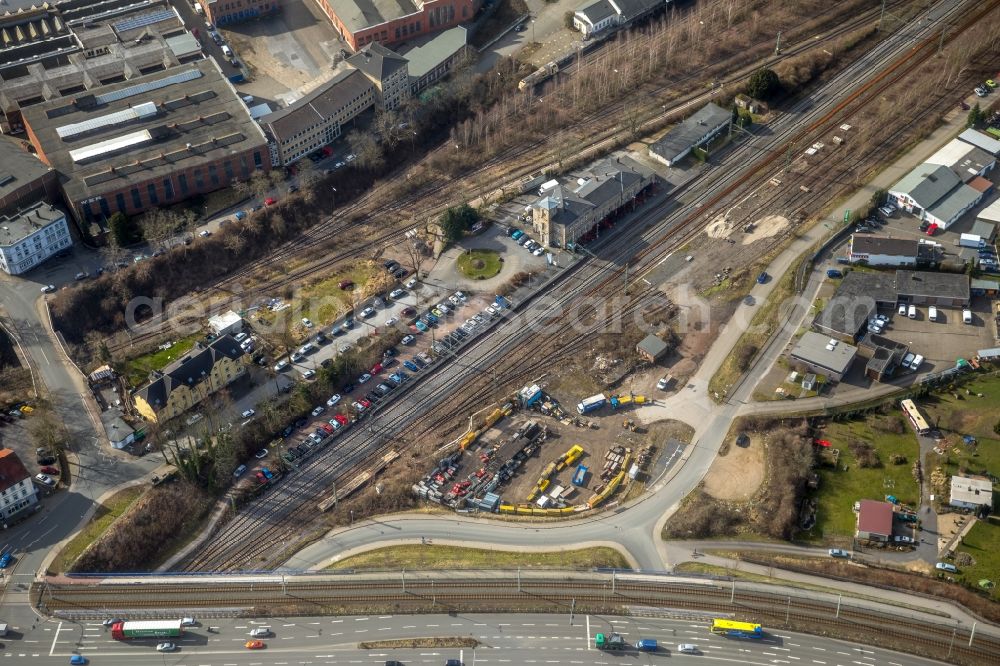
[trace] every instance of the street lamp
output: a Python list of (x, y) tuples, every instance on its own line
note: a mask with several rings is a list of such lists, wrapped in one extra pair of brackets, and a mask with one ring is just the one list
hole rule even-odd
[(535, 20), (533, 17), (530, 22), (531, 22), (532, 32), (532, 43), (535, 43), (535, 30), (534, 23), (535, 25)]
[(332, 193), (333, 191), (332, 200), (332, 208), (336, 207), (335, 199), (337, 190), (335, 187), (331, 187)]

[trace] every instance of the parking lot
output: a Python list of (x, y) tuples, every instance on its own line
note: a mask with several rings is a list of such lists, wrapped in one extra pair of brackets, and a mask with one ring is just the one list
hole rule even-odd
[(991, 301), (983, 296), (972, 299), (973, 324), (963, 324), (961, 309), (937, 307), (937, 321), (928, 320), (928, 306), (916, 305), (917, 318), (913, 319), (893, 313), (889, 327), (883, 335), (893, 340), (907, 344), (913, 353), (923, 355), (926, 363), (919, 369), (919, 373), (937, 372), (954, 366), (957, 359), (974, 357), (978, 350), (995, 346), (993, 324), (990, 315)]

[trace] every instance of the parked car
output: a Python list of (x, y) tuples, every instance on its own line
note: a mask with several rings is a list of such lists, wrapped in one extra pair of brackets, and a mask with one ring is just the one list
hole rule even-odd
[(958, 573), (958, 570), (956, 566), (952, 564), (943, 562), (937, 562), (935, 566), (937, 570), (943, 571), (951, 573)]
[(329, 407), (333, 407), (341, 401), (341, 394), (335, 394), (326, 401), (326, 405)]
[(833, 548), (828, 550), (830, 557), (841, 558), (849, 558), (851, 554), (847, 551), (842, 549)]
[(54, 487), (56, 485), (56, 481), (51, 477), (45, 474), (40, 473), (35, 476), (35, 480), (39, 483), (46, 486), (50, 487)]
[(55, 286), (50, 284), (51, 285), (46, 285), (42, 287), (41, 288), (41, 292), (46, 294), (55, 292), (56, 291), (56, 287)]
[(396, 300), (406, 295), (406, 291), (402, 289), (396, 289), (391, 291), (389, 295), (390, 299)]
[(918, 354), (913, 360), (910, 365), (910, 369), (914, 371), (918, 371), (924, 361), (924, 357)]
[(289, 367), (289, 360), (282, 359), (273, 368), (275, 372), (281, 372)]
[(371, 380), (372, 376), (368, 373), (364, 373), (358, 378), (357, 382), (360, 386)]
[(410, 360), (406, 360), (402, 362), (405, 367), (413, 372), (418, 372), (419, 370), (418, 366)]
[(312, 379), (315, 375), (315, 371), (312, 369), (307, 369), (301, 372), (302, 378), (307, 380)]
[(8, 567), (11, 563), (13, 559), (12, 553), (8, 552), (0, 556), (0, 569), (4, 569)]
[(311, 412), (311, 416), (315, 417), (320, 415), (325, 409), (326, 408), (322, 405), (317, 405)]
[(415, 339), (416, 338), (412, 335), (406, 335), (401, 339), (401, 343), (405, 345), (410, 345), (414, 343)]
[(260, 450), (255, 454), (255, 458), (259, 460), (266, 458), (269, 452), (268, 448), (264, 448)]
[(407, 290), (411, 290), (417, 285), (419, 281), (415, 278), (414, 278), (410, 280), (404, 285)]
[(40, 468), (40, 472), (52, 476), (59, 475), (60, 471), (56, 468), (51, 466), (44, 466)]
[(244, 418), (250, 418), (254, 416), (255, 414), (255, 410), (253, 409), (247, 409), (242, 412), (241, 417)]
[(376, 311), (374, 307), (366, 307), (361, 311), (360, 316), (363, 318), (370, 318), (375, 315)]

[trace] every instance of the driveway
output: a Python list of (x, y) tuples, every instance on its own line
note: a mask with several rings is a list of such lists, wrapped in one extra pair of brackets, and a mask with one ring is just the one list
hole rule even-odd
[[(428, 281), (435, 284), (448, 285), (458, 289), (488, 293), (496, 292), (498, 288), (508, 282), (516, 273), (525, 271), (536, 272), (545, 270), (549, 267), (544, 255), (536, 257), (508, 237), (500, 227), (492, 225), (479, 235), (468, 237), (459, 244), (445, 251), (438, 259), (429, 271)], [(467, 277), (457, 268), (457, 260), (465, 251), (476, 249), (491, 250), (500, 253), (503, 263), (501, 270), (495, 277), (482, 280), (475, 280)], [(546, 251), (565, 256), (557, 263), (567, 266), (569, 255), (557, 250), (546, 247)]]

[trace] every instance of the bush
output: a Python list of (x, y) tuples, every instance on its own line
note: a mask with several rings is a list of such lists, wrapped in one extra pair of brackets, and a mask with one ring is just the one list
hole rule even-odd
[(882, 466), (878, 453), (870, 443), (859, 440), (852, 440), (848, 446), (861, 468), (878, 468)]
[(748, 344), (741, 346), (737, 352), (736, 363), (737, 368), (740, 373), (744, 372), (749, 368), (750, 364), (758, 351), (758, 347), (753, 344)]
[(101, 538), (86, 549), (72, 566), (73, 572), (94, 572), (139, 571), (148, 569), (152, 563), (160, 558), (165, 550), (177, 536), (183, 534), (187, 526), (198, 522), (213, 502), (210, 496), (192, 484), (178, 481), (153, 488), (110, 528)]
[(772, 70), (766, 67), (761, 67), (752, 74), (748, 81), (746, 89), (747, 94), (751, 97), (762, 100), (766, 100), (775, 94), (778, 90), (780, 86), (780, 81), (778, 75)]

